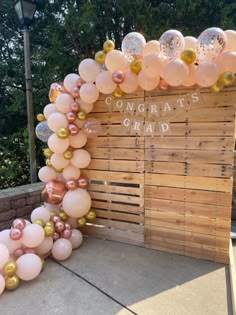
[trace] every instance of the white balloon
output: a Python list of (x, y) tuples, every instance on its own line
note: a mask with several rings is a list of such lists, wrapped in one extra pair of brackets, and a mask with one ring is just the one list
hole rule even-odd
[(84, 59), (79, 65), (79, 73), (82, 79), (86, 82), (95, 82), (96, 78), (100, 71), (99, 65), (95, 60), (88, 58), (86, 59)]

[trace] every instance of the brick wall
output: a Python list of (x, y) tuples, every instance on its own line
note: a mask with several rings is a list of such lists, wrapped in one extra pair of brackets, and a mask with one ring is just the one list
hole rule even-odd
[(43, 188), (44, 184), (42, 183), (37, 183), (35, 184), (25, 185), (20, 187), (7, 189), (3, 190), (0, 190), (0, 231), (10, 227), (13, 220), (17, 217), (22, 217), (28, 219), (32, 210), (42, 204), (41, 196), (41, 192)]

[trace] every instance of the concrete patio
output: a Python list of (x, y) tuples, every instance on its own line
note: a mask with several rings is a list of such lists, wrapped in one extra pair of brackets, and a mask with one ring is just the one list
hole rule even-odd
[(87, 315), (112, 315), (116, 314), (123, 315), (133, 314), (144, 315), (173, 315), (203, 315), (207, 314), (214, 315), (232, 314), (229, 274), (228, 266), (216, 263), (166, 253), (114, 242), (90, 238), (85, 240), (81, 248), (73, 252), (72, 256), (66, 262), (58, 263), (48, 258), (45, 269), (36, 280), (26, 283), (22, 283), (19, 289), (13, 292), (4, 292), (0, 299), (0, 315), (27, 315), (31, 314), (38, 315), (48, 314)]

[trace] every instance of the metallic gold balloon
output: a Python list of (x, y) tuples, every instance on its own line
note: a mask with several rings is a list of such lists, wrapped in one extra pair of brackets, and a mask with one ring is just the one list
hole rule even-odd
[(85, 216), (88, 221), (92, 221), (96, 219), (96, 215), (95, 211), (91, 210), (85, 215), (87, 216)]
[(45, 259), (44, 260), (41, 256), (40, 258), (42, 263), (41, 272), (44, 270), (46, 264)]
[(115, 90), (114, 90), (112, 94), (114, 97), (114, 98), (119, 99), (123, 97), (124, 95), (124, 93), (118, 85)]
[(103, 48), (105, 52), (109, 52), (115, 48), (115, 45), (113, 41), (111, 40), (106, 40), (103, 45)]
[(50, 159), (46, 159), (45, 162), (46, 166), (51, 167), (52, 167), (52, 164)]
[(187, 65), (188, 63), (188, 65), (193, 63), (196, 59), (196, 53), (193, 49), (189, 48), (187, 49), (185, 49), (181, 54), (181, 60), (185, 62)]
[(18, 276), (14, 275), (15, 276), (7, 277), (5, 279), (5, 288), (9, 290), (14, 290), (18, 288), (20, 283), (20, 280)]
[(48, 221), (45, 226), (49, 226), (54, 227), (54, 222), (52, 221)]
[[(51, 218), (56, 215), (57, 215), (57, 212), (53, 211), (50, 211), (49, 214), (50, 214), (50, 218)], [(53, 221), (50, 221), (46, 223), (52, 222)]]
[(44, 227), (45, 235), (46, 237), (53, 236), (53, 235), (55, 232), (55, 228), (51, 226), (47, 225)]
[(62, 173), (63, 172), (63, 168), (54, 168), (57, 173)]
[(222, 73), (219, 78), (218, 82), (223, 85), (225, 86), (229, 86), (229, 85), (233, 84), (234, 80), (235, 80), (235, 76), (233, 72), (228, 71), (223, 73)]
[(14, 276), (17, 270), (17, 265), (15, 261), (10, 261), (8, 262), (4, 265), (3, 270), (5, 274), (6, 275), (10, 277)]
[(77, 221), (78, 226), (81, 227), (85, 225), (86, 223), (86, 218), (84, 217), (80, 217), (82, 218), (78, 218)]
[(45, 120), (45, 116), (41, 113), (36, 116), (38, 117), (36, 117), (39, 122), (41, 122)]
[(223, 88), (223, 85), (219, 82), (217, 81), (215, 84), (210, 87), (210, 91), (214, 93), (220, 92)]
[(95, 55), (95, 61), (100, 64), (104, 64), (105, 63), (106, 53), (103, 51), (98, 51)]
[(66, 128), (60, 128), (57, 132), (57, 136), (61, 139), (65, 139), (69, 137), (70, 134), (68, 129)]
[(33, 224), (37, 224), (43, 227), (46, 225), (45, 221), (41, 219), (37, 219), (33, 221)]
[(53, 153), (49, 148), (45, 148), (47, 149), (43, 149), (43, 153), (46, 158), (50, 159)]
[(68, 215), (63, 211), (60, 211), (59, 216), (61, 219), (61, 220), (66, 221), (68, 219)]
[(133, 60), (130, 64), (130, 70), (135, 73), (138, 74), (142, 69), (142, 60), (140, 59), (137, 59)]
[(87, 117), (86, 113), (81, 111), (82, 112), (78, 112), (77, 114), (77, 118), (80, 120), (85, 120)]
[(53, 181), (49, 181), (45, 186), (45, 187), (42, 192), (42, 197), (45, 202), (52, 204), (57, 204), (61, 203), (66, 192), (66, 187), (64, 183), (60, 181), (52, 180)]
[(63, 85), (59, 83), (52, 83), (50, 87), (49, 94), (49, 96), (50, 102), (54, 103), (57, 97), (58, 96), (62, 93), (66, 91), (63, 89)]
[(73, 152), (69, 150), (65, 151), (63, 155), (66, 160), (70, 160), (73, 156)]

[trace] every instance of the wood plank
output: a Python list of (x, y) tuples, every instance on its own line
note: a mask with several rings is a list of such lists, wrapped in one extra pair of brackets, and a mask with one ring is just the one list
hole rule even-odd
[(105, 202), (101, 201), (96, 201), (92, 200), (92, 208), (96, 210), (99, 209), (123, 212), (127, 213), (136, 214), (142, 215), (144, 212), (144, 208), (141, 206), (136, 206), (126, 205), (124, 206), (123, 204), (111, 203), (109, 201)]
[(232, 183), (233, 183), (232, 179), (222, 178), (211, 178), (195, 176), (181, 176), (177, 175), (159, 174), (146, 174), (145, 181), (146, 185), (154, 185), (181, 188), (200, 189), (213, 191), (232, 192)]
[(137, 223), (143, 223), (144, 221), (144, 217), (140, 215), (123, 213), (119, 212), (110, 211), (100, 210), (96, 210), (96, 216), (99, 218), (107, 219), (111, 219), (123, 221)]
[(142, 137), (97, 137), (99, 138), (90, 139), (87, 144), (85, 148), (93, 147), (100, 148), (107, 147), (111, 149), (116, 148), (126, 148), (124, 149), (131, 148), (137, 149), (139, 148), (143, 148), (144, 142), (144, 138)]
[(91, 180), (104, 181), (117, 183), (132, 184), (143, 184), (144, 180), (143, 176), (142, 174), (132, 173), (117, 172), (113, 172), (107, 171), (105, 174), (103, 171), (87, 170), (83, 170), (83, 174), (89, 178)]
[(114, 171), (119, 171), (134, 172), (139, 173), (144, 172), (144, 162), (142, 161), (127, 161), (121, 160), (118, 162), (114, 160), (94, 159), (93, 158), (87, 169), (93, 170)]
[[(120, 160), (137, 160), (139, 161), (144, 160), (144, 150), (142, 149), (131, 149), (127, 150), (115, 148), (98, 148), (94, 147), (90, 148), (85, 147), (86, 150), (91, 154), (92, 158), (97, 159), (101, 159)], [(125, 151), (125, 156), (124, 154)]]
[(115, 202), (124, 203), (124, 208), (125, 206), (125, 204), (134, 204), (138, 205), (142, 203), (143, 203), (143, 198), (138, 197), (134, 196), (124, 195), (107, 193), (97, 192), (90, 192), (90, 195), (93, 200), (103, 200), (111, 202)]
[(104, 182), (101, 184), (94, 184), (90, 183), (88, 187), (88, 190), (91, 191), (97, 191), (104, 192), (115, 193), (124, 195), (143, 196), (144, 192), (144, 189), (142, 188), (127, 187), (121, 186), (117, 186), (106, 184), (105, 185)]
[(112, 227), (117, 229), (129, 231), (133, 231), (140, 234), (144, 235), (144, 226), (140, 224), (135, 224), (128, 222), (115, 221), (110, 219), (104, 219), (96, 218), (96, 221), (92, 225), (104, 227)]

